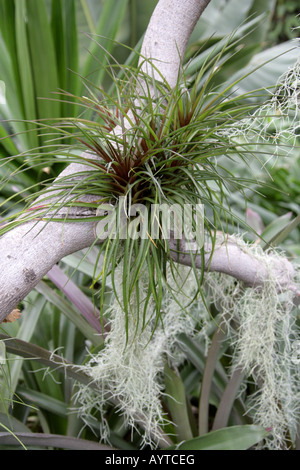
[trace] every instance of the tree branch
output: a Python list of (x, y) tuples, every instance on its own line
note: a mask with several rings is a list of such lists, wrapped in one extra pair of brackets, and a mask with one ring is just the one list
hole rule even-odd
[[(88, 221), (71, 223), (47, 222), (40, 220), (35, 220), (20, 225), (3, 235), (0, 239), (0, 256), (1, 262), (0, 285), (0, 323), (37, 284), (42, 277), (60, 260), (69, 254), (90, 246), (96, 241), (96, 236), (93, 223)], [(182, 58), (183, 58), (187, 42), (194, 27), (200, 16), (210, 0), (160, 0), (151, 18), (142, 47), (142, 53), (145, 59), (157, 61), (160, 72), (172, 86), (176, 83)], [(85, 165), (72, 163), (60, 174), (59, 178), (73, 175), (88, 169)], [(72, 207), (68, 213), (68, 218), (75, 218), (91, 215), (86, 213), (86, 209)], [(63, 211), (59, 211), (55, 216), (64, 219)], [(86, 196), (87, 201), (93, 200), (93, 196)], [(143, 61), (142, 68), (147, 67), (147, 61)]]
[[(155, 12), (149, 22), (142, 47), (141, 52), (142, 71), (158, 80), (163, 77), (172, 88), (176, 85), (178, 74), (180, 70), (189, 38), (199, 18), (211, 0), (196, 0), (190, 1), (184, 0), (180, 1), (166, 0), (158, 2)], [(145, 61), (142, 60), (145, 56)]]
[[(205, 245), (205, 253), (203, 261), (201, 254), (194, 256), (195, 267), (202, 270), (203, 266), (205, 271), (224, 273), (233, 277), (242, 282), (247, 287), (259, 287), (264, 285), (271, 278), (276, 279), (278, 291), (285, 290), (292, 290), (298, 297), (300, 293), (294, 283), (294, 270), (293, 266), (286, 258), (269, 253), (267, 264), (264, 257), (256, 256), (246, 245), (242, 245), (236, 238), (228, 236), (226, 242), (224, 239), (217, 241), (213, 250), (211, 244)], [(178, 240), (169, 240), (170, 254), (172, 259), (180, 264), (191, 266), (191, 254), (196, 253), (199, 248), (195, 243), (187, 242), (183, 239), (178, 242)], [(270, 274), (270, 265), (272, 271)]]
[[(0, 258), (1, 262), (0, 283), (0, 323), (17, 306), (57, 262), (69, 254), (90, 246), (96, 241), (95, 224), (90, 221), (76, 223), (76, 219), (94, 215), (93, 212), (81, 207), (68, 208), (68, 219), (74, 219), (74, 222), (63, 223), (66, 211), (60, 209), (56, 217), (61, 218), (62, 222), (45, 221), (37, 219), (20, 225), (3, 235), (0, 239)], [(159, 80), (162, 75), (171, 87), (175, 86), (188, 40), (200, 16), (211, 0), (160, 0), (149, 23), (144, 40), (141, 53), (141, 65), (142, 71), (152, 75)], [(255, 285), (264, 281), (266, 273), (266, 267), (242, 251), (240, 247), (231, 242), (216, 248), (210, 261), (210, 270), (228, 273), (249, 285)], [(68, 177), (73, 178), (89, 168), (83, 164), (72, 163), (60, 174), (57, 180)], [(292, 272), (292, 266), (285, 260), (278, 264), (279, 283), (287, 285)], [(174, 251), (174, 259), (184, 264), (189, 264), (190, 258), (186, 246), (181, 246), (182, 251), (179, 257)], [(94, 200), (93, 195), (87, 195), (84, 201), (89, 202)], [(196, 264), (200, 269), (202, 260), (197, 256)], [(209, 255), (207, 255), (205, 268), (207, 270)], [(151, 62), (157, 69), (149, 69)]]

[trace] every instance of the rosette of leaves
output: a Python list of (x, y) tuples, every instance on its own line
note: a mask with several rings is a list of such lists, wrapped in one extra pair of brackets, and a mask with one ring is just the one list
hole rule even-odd
[[(156, 320), (161, 316), (161, 301), (164, 289), (168, 289), (168, 281), (165, 276), (167, 264), (170, 260), (168, 237), (173, 233), (165, 233), (161, 214), (150, 209), (164, 204), (170, 207), (177, 207), (182, 215), (186, 206), (194, 208), (200, 203), (204, 209), (202, 221), (193, 216), (190, 221), (195, 234), (203, 222), (206, 235), (214, 245), (216, 230), (227, 232), (227, 224), (234, 219), (226, 202), (226, 195), (233, 190), (244, 191), (254, 180), (239, 178), (222, 165), (222, 158), (234, 159), (241, 158), (244, 162), (255, 157), (246, 143), (235, 143), (221, 130), (234, 125), (250, 114), (256, 105), (246, 96), (230, 97), (231, 86), (220, 92), (214, 89), (212, 83), (214, 63), (208, 61), (201, 69), (191, 85), (183, 71), (175, 88), (171, 90), (164, 81), (156, 81), (139, 70), (126, 70), (124, 80), (114, 79), (115, 85), (114, 92), (110, 95), (88, 83), (88, 96), (79, 98), (84, 110), (80, 118), (66, 122), (60, 129), (68, 137), (74, 138), (76, 152), (79, 148), (85, 151), (83, 159), (89, 166), (89, 170), (76, 186), (75, 194), (89, 193), (96, 196), (98, 215), (107, 203), (118, 208), (110, 233), (106, 232), (105, 241), (100, 244), (99, 256), (103, 254), (103, 268), (101, 273), (95, 273), (95, 282), (100, 282), (100, 303), (103, 307), (106, 281), (109, 275), (114, 286), (114, 269), (123, 260), (123, 296), (120, 300), (127, 316), (129, 312), (131, 295), (138, 292), (139, 279), (145, 269), (149, 274), (149, 297), (144, 303), (145, 308), (151, 301), (155, 303)], [(143, 219), (144, 211), (132, 214), (132, 206), (142, 206), (149, 217)], [(93, 121), (84, 119), (85, 110), (94, 117)], [(160, 234), (155, 237), (151, 236), (155, 223)], [(204, 254), (205, 246), (203, 239), (197, 250)], [(200, 290), (202, 277), (197, 271)], [(72, 199), (72, 204), (77, 204), (78, 196)], [(172, 220), (175, 224), (171, 228), (176, 229), (176, 220)], [(173, 264), (175, 273), (177, 264)], [(142, 317), (147, 318), (142, 310)]]
[[(106, 217), (105, 207), (117, 207), (121, 197), (123, 207), (117, 213), (113, 227), (99, 246), (99, 257), (103, 255), (103, 267), (101, 272), (95, 272), (94, 285), (97, 286), (101, 311), (103, 310), (106, 285), (108, 278), (114, 287), (114, 272), (119, 263), (123, 261), (123, 282), (121, 303), (126, 316), (130, 314), (132, 294), (138, 297), (140, 279), (145, 269), (149, 275), (148, 296), (137, 316), (146, 322), (145, 310), (149, 304), (154, 305), (154, 317), (157, 322), (161, 317), (161, 304), (164, 289), (169, 289), (166, 277), (166, 265), (169, 261), (176, 273), (176, 263), (171, 261), (168, 237), (172, 232), (165, 234), (160, 213), (151, 211), (152, 206), (165, 204), (169, 207), (177, 207), (182, 215), (186, 206), (193, 208), (200, 204), (204, 207), (202, 224), (206, 235), (214, 246), (216, 231), (228, 232), (228, 223), (232, 224), (234, 219), (226, 200), (229, 191), (241, 191), (258, 181), (238, 177), (222, 164), (224, 158), (235, 160), (239, 158), (244, 162), (256, 157), (246, 143), (226, 137), (226, 129), (236, 125), (257, 107), (252, 95), (234, 96), (231, 92), (237, 82), (220, 91), (213, 84), (214, 75), (219, 69), (223, 51), (217, 54), (207, 58), (191, 82), (183, 69), (178, 79), (177, 84), (172, 90), (163, 79), (157, 81), (142, 71), (141, 67), (124, 67), (117, 76), (112, 65), (108, 69), (114, 84), (110, 93), (85, 80), (86, 96), (77, 97), (67, 93), (62, 94), (62, 100), (81, 106), (82, 112), (78, 117), (55, 122), (50, 126), (45, 122), (39, 122), (41, 132), (49, 143), (49, 153), (43, 148), (43, 164), (56, 158), (65, 163), (83, 163), (86, 169), (78, 174), (55, 179), (55, 185), (49, 185), (28, 199), (28, 207), (22, 215), (22, 221), (37, 217), (36, 208), (41, 219), (57, 221), (56, 215), (62, 207), (85, 205), (94, 210), (95, 231), (98, 223)], [(152, 216), (145, 221), (142, 214), (131, 216), (131, 206), (139, 204)], [(205, 244), (203, 239), (196, 252), (191, 253), (191, 264), (196, 271), (193, 256), (204, 252)], [(192, 215), (190, 222), (195, 234), (199, 228), (199, 220)], [(204, 269), (196, 274), (200, 292)], [(94, 195), (93, 202), (83, 202), (86, 194)], [(159, 233), (154, 239), (151, 235), (155, 223)], [(67, 223), (69, 219), (67, 214), (62, 223)], [(55, 193), (54, 201), (48, 199)], [(98, 230), (98, 239), (103, 238)], [(39, 205), (35, 203), (39, 195)], [(83, 218), (77, 221), (87, 221)]]

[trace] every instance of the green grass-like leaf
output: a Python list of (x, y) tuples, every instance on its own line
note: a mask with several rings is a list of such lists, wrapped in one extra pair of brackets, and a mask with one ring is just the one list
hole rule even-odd
[(232, 426), (208, 433), (200, 437), (189, 440), (168, 449), (181, 450), (189, 450), (187, 451), (196, 450), (247, 450), (258, 443), (268, 435), (268, 431), (260, 426), (252, 425), (245, 425), (241, 426)]

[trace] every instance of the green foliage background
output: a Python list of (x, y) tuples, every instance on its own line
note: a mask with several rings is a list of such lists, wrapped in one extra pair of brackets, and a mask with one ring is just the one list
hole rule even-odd
[[(106, 55), (113, 55), (120, 64), (132, 64), (136, 58), (124, 44), (133, 49), (142, 37), (156, 1), (123, 0), (109, 1), (81, 0), (0, 0), (0, 78), (6, 85), (6, 103), (0, 106), (0, 175), (1, 179), (0, 196), (3, 217), (17, 212), (23, 207), (24, 199), (43, 187), (43, 183), (59, 174), (66, 163), (52, 159), (46, 144), (48, 137), (39, 132), (34, 123), (36, 119), (52, 119), (76, 116), (79, 110), (76, 103), (58, 101), (52, 91), (61, 89), (80, 96), (85, 92), (81, 75), (109, 91), (112, 82), (102, 67)], [(40, 440), (38, 446), (33, 436), (38, 432), (51, 437), (51, 448), (72, 448), (74, 437), (80, 436), (84, 441), (76, 441), (78, 446), (93, 442), (96, 446), (99, 439), (99, 415), (90, 416), (90, 428), (83, 428), (83, 422), (76, 414), (68, 412), (73, 406), (74, 379), (83, 382), (88, 379), (76, 369), (71, 378), (57, 370), (61, 357), (73, 364), (84, 364), (88, 352), (95, 352), (103, 347), (102, 336), (96, 336), (90, 321), (95, 312), (90, 286), (98, 253), (95, 247), (83, 258), (83, 253), (76, 253), (64, 259), (53, 276), (42, 281), (20, 306), (22, 317), (16, 323), (0, 325), (1, 348), (0, 363), (1, 398), (0, 405), (0, 446), (3, 450), (23, 447), (16, 437), (21, 432), (26, 433), (27, 448), (50, 445)], [(257, 1), (214, 0), (194, 31), (187, 52), (187, 59), (191, 59), (188, 70), (191, 78), (212, 48), (217, 46), (252, 14), (254, 31), (243, 38), (243, 48), (237, 45), (231, 58), (215, 78), (217, 84), (225, 87), (233, 77), (243, 76), (249, 68), (287, 51), (242, 82), (244, 92), (272, 84), (300, 55), (292, 49), (296, 32), (290, 29), (297, 25), (297, 1)], [(193, 415), (197, 412), (200, 386), (212, 387), (208, 407), (210, 424), (228, 382), (226, 350), (222, 350), (216, 361), (208, 360), (202, 343), (184, 339), (186, 359), (180, 371), (167, 371), (166, 386), (169, 394), (178, 400), (168, 404), (170, 414), (180, 428), (180, 437), (173, 444), (186, 440), (183, 448), (247, 449), (265, 437), (265, 430), (255, 427), (244, 415), (245, 397), (237, 399), (231, 396), (228, 403), (234, 403), (227, 427), (199, 438)], [(257, 221), (270, 230), (270, 238), (283, 229), (293, 217), (299, 214), (300, 157), (297, 153), (291, 160), (279, 161), (270, 169), (274, 188), (260, 193), (249, 194), (247, 205), (238, 193), (231, 193), (230, 202), (238, 216), (256, 228)], [(123, 419), (114, 406), (108, 405), (107, 412), (111, 445), (121, 449), (139, 449), (140, 436), (123, 426)], [(282, 247), (296, 259), (300, 257), (299, 232), (296, 228), (284, 241)], [(205, 368), (212, 367), (211, 382), (203, 384)], [(107, 287), (104, 300), (108, 303), (112, 293)], [(46, 155), (37, 160), (33, 148)], [(71, 273), (72, 281), (63, 289), (64, 281)], [(212, 320), (211, 329), (213, 335), (216, 326)], [(178, 399), (183, 396), (187, 398), (184, 404)], [(255, 216), (248, 216), (247, 206)], [(58, 436), (66, 437), (62, 445)], [(262, 14), (261, 22), (254, 22)]]

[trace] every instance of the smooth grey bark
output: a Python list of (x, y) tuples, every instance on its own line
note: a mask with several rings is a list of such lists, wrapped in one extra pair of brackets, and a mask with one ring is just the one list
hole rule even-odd
[(158, 3), (154, 14), (150, 20), (145, 36), (141, 51), (141, 56), (146, 58), (145, 62), (141, 59), (143, 63), (142, 70), (159, 81), (163, 77), (169, 85), (173, 88), (176, 84), (188, 41), (193, 30), (199, 18), (206, 7), (210, 2), (210, 0), (195, 0), (191, 1), (183, 0), (179, 1), (165, 0)]
[[(294, 269), (292, 265), (286, 258), (274, 255), (271, 251), (268, 255), (268, 263), (251, 253), (251, 249), (246, 249), (232, 237), (228, 236), (226, 241), (217, 241), (213, 251), (211, 244), (205, 244), (204, 267), (206, 271), (223, 273), (231, 276), (244, 283), (245, 287), (260, 287), (270, 279), (270, 265), (272, 270), (272, 277), (276, 280), (278, 290), (292, 290), (298, 297), (300, 293), (293, 282), (294, 274)], [(183, 239), (179, 241), (170, 239), (169, 243), (172, 259), (180, 264), (191, 266), (191, 254), (196, 253), (198, 248), (195, 243), (188, 243)], [(203, 264), (202, 256), (196, 255), (194, 259), (196, 268), (202, 269)]]
[[(50, 223), (34, 221), (20, 225), (4, 235), (0, 240), (0, 258), (1, 262), (0, 283), (0, 321), (2, 321), (37, 284), (57, 262), (67, 255), (91, 245), (95, 241), (94, 227), (91, 222), (58, 223), (50, 222)], [(78, 209), (77, 216), (81, 213)]]

